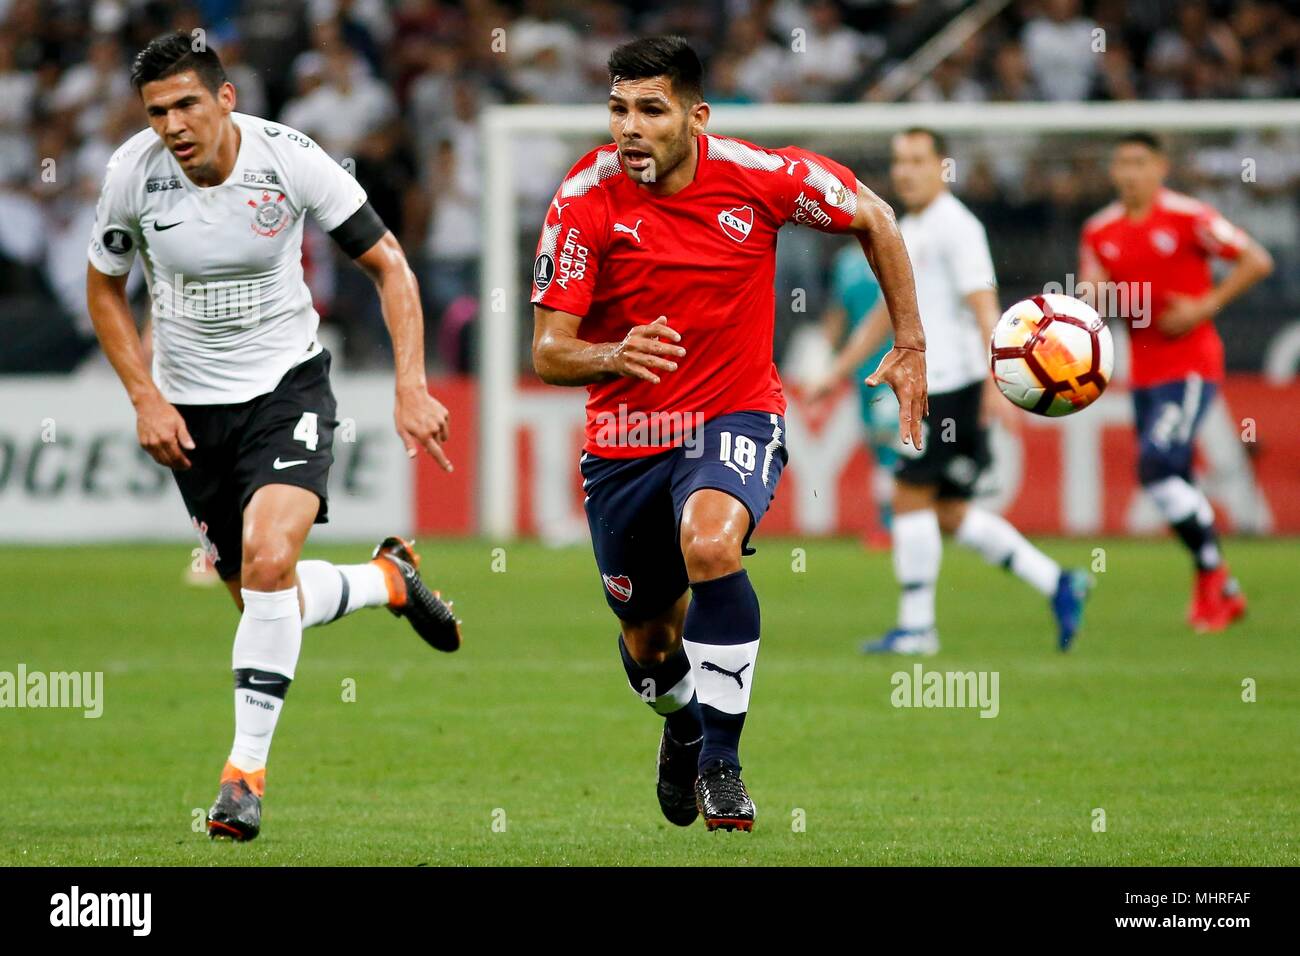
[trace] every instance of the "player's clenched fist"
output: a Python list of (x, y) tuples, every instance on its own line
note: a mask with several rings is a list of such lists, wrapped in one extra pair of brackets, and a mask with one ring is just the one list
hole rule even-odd
[(634, 326), (615, 348), (611, 358), (611, 370), (621, 376), (636, 378), (657, 384), (661, 381), (655, 370), (670, 372), (678, 368), (676, 360), (685, 355), (685, 349), (676, 343), (682, 340), (680, 334), (670, 327), (666, 316), (660, 316), (648, 325)]
[(925, 356), (924, 351), (919, 349), (895, 347), (887, 353), (874, 373), (865, 380), (867, 385), (874, 387), (883, 382), (889, 385), (896, 394), (899, 404), (900, 435), (904, 443), (910, 442), (919, 451), (922, 446), (922, 419), (929, 414)]
[(449, 439), (449, 410), (423, 388), (419, 387), (398, 392), (394, 416), (396, 428), (407, 451), (408, 458), (414, 457), (419, 448), (423, 448), (447, 472), (453, 471), (453, 465), (440, 445)]
[(178, 470), (188, 470), (192, 465), (185, 452), (196, 447), (187, 429), (184, 419), (173, 405), (159, 395), (141, 403), (137, 410), (137, 431), (140, 445), (160, 464)]

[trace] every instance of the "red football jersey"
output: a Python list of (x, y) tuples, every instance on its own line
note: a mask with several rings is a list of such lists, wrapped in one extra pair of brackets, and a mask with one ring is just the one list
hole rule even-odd
[(1109, 316), (1130, 321), (1131, 383), (1134, 387), (1146, 387), (1184, 378), (1194, 373), (1210, 381), (1221, 381), (1224, 369), (1223, 344), (1211, 320), (1203, 322), (1183, 336), (1171, 337), (1159, 331), (1156, 321), (1168, 304), (1170, 293), (1199, 297), (1213, 288), (1209, 258), (1237, 259), (1246, 246), (1246, 236), (1205, 202), (1162, 188), (1146, 218), (1131, 220), (1117, 201), (1104, 208), (1085, 222), (1080, 246), (1081, 272), (1091, 264), (1102, 266), (1111, 282), (1124, 285), (1124, 294), (1099, 298), (1129, 304), (1128, 313), (1136, 313), (1140, 304), (1146, 313)]
[(693, 181), (672, 196), (655, 196), (626, 176), (613, 143), (590, 152), (572, 168), (553, 199), (537, 249), (531, 302), (583, 317), (577, 335), (589, 342), (620, 342), (633, 326), (651, 323), (661, 314), (680, 335), (685, 354), (675, 371), (656, 371), (660, 384), (622, 377), (589, 385), (585, 450), (602, 457), (629, 458), (650, 455), (681, 442), (681, 429), (733, 411), (785, 412), (785, 401), (773, 358), (775, 255), (778, 229), (789, 221), (832, 232), (846, 231), (857, 211), (857, 180), (853, 173), (834, 161), (794, 146), (772, 151), (728, 137), (701, 135), (698, 139), (698, 165)]

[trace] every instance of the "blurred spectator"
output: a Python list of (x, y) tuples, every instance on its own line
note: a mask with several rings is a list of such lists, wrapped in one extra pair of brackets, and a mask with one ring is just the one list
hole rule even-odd
[(760, 21), (754, 16), (741, 16), (731, 21), (724, 53), (735, 65), (735, 89), (755, 102), (770, 100), (777, 84), (785, 74), (786, 52), (768, 38)]
[(1030, 21), (1025, 27), (1021, 39), (1032, 76), (1045, 99), (1060, 101), (1081, 101), (1088, 98), (1099, 66), (1100, 53), (1094, 49), (1094, 31), (1098, 28), (1094, 22), (1080, 15), (1078, 0), (1048, 0), (1044, 5), (1046, 14)]
[(858, 32), (844, 25), (838, 7), (830, 0), (818, 0), (809, 6), (802, 50), (795, 48), (787, 57), (800, 101), (825, 102), (843, 98), (843, 94), (860, 75), (866, 51), (864, 39)]
[(286, 68), (292, 62), (295, 54), (308, 48), (307, 20), (304, 0), (240, 0), (236, 22), (246, 62), (265, 79), (267, 96), (273, 111), (277, 111), (290, 94), (291, 74)]
[(431, 187), (428, 193), (431, 203), (428, 231), (424, 243), (424, 251), (428, 266), (421, 283), (433, 320), (439, 320), (448, 307), (459, 298), (477, 296), (479, 241), (479, 215), (477, 189), (467, 187), (473, 178), (459, 174), (457, 152), (449, 140), (436, 145), (426, 173), (426, 181)]
[(453, 114), (453, 90), (458, 74), (459, 58), (455, 47), (448, 43), (436, 42), (421, 47), (424, 58), (421, 72), (412, 80), (409, 89), (408, 115), (412, 132), (417, 148), (427, 156), (437, 143), (447, 138)]
[(123, 97), (132, 93), (127, 67), (119, 44), (114, 36), (98, 35), (90, 42), (86, 60), (71, 67), (64, 73), (50, 99), (49, 107), (54, 111), (71, 118), (79, 134), (90, 135), (104, 121), (106, 111), (114, 99)]
[(37, 89), (37, 77), (34, 71), (24, 71), (17, 68), (13, 38), (8, 33), (0, 33), (0, 183), (30, 174), (35, 164), (33, 145), (27, 129), (32, 119)]
[(1226, 72), (1235, 74), (1241, 62), (1241, 48), (1227, 25), (1211, 19), (1207, 6), (1200, 0), (1187, 0), (1179, 5), (1177, 16), (1178, 27), (1164, 29), (1155, 36), (1147, 57), (1148, 70), (1152, 80), (1151, 92), (1156, 98), (1173, 99), (1187, 97), (1194, 87), (1206, 91), (1217, 85), (1218, 79), (1203, 72), (1204, 67), (1211, 67), (1215, 73)]
[(581, 48), (576, 29), (554, 16), (552, 0), (525, 0), (525, 13), (507, 32), (507, 54), (510, 65), (510, 81), (516, 95), (525, 101), (540, 103), (569, 103), (580, 102), (589, 98), (582, 71)]
[(917, 102), (982, 102), (987, 96), (984, 86), (972, 76), (974, 63), (982, 46), (976, 36), (960, 50), (943, 61), (920, 83), (913, 89), (908, 98)]
[(994, 56), (993, 77), (990, 99), (1005, 102), (1020, 102), (1037, 100), (1042, 98), (1030, 71), (1027, 59), (1020, 43), (1014, 40), (1006, 43), (999, 48)]
[(343, 42), (361, 56), (376, 75), (384, 71), (385, 49), (392, 39), (393, 31), (391, 18), (385, 0), (311, 0), (309, 10), (310, 19), (315, 24), (332, 22), (337, 24)]
[(607, 91), (608, 77), (606, 65), (609, 54), (614, 48), (633, 37), (629, 29), (627, 11), (613, 2), (602, 0), (585, 8), (585, 15), (590, 17), (590, 25), (580, 41), (579, 64), (582, 74), (582, 80), (591, 97), (602, 98)]
[(721, 54), (714, 59), (707, 81), (706, 98), (713, 105), (745, 105), (754, 103), (753, 98), (739, 88), (737, 74), (738, 62), (735, 57), (729, 54)]
[(266, 116), (268, 107), (265, 85), (261, 75), (251, 66), (243, 60), (243, 48), (237, 36), (232, 30), (220, 44), (219, 48), (223, 66), (229, 79), (237, 90), (237, 109), (241, 112), (257, 116)]
[(353, 155), (361, 140), (381, 128), (394, 117), (396, 110), (395, 100), (388, 86), (381, 81), (365, 74), (356, 54), (345, 46), (335, 46), (325, 54), (322, 66), (323, 81), (309, 93), (285, 105), (281, 121), (316, 139), (326, 151), (337, 160)]

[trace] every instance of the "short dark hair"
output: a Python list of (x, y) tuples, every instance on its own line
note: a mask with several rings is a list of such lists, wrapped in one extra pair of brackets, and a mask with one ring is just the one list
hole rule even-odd
[(947, 140), (943, 134), (929, 127), (913, 126), (902, 131), (902, 135), (908, 136), (919, 135), (925, 135), (931, 139), (936, 155), (942, 158), (947, 157)]
[(1163, 155), (1166, 151), (1162, 140), (1153, 133), (1146, 131), (1132, 131), (1119, 138), (1115, 145), (1119, 146), (1131, 144), (1141, 145), (1158, 154)]
[(179, 31), (158, 36), (148, 43), (136, 56), (131, 69), (131, 81), (138, 94), (146, 83), (176, 75), (188, 71), (194, 71), (205, 87), (215, 95), (227, 77), (217, 53), (204, 43), (196, 51), (191, 35), (184, 32)]
[(667, 76), (674, 92), (686, 103), (693, 104), (703, 100), (703, 67), (697, 54), (684, 38), (673, 35), (641, 38), (624, 43), (613, 50), (608, 59), (607, 66), (611, 85), (619, 80), (640, 79), (661, 76)]

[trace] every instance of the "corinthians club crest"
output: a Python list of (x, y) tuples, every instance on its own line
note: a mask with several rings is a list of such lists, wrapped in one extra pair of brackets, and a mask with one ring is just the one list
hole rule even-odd
[(254, 232), (261, 236), (274, 237), (287, 225), (291, 218), (288, 210), (284, 204), (286, 198), (283, 193), (273, 193), (263, 190), (259, 201), (248, 199), (247, 204), (254, 208), (252, 227)]

